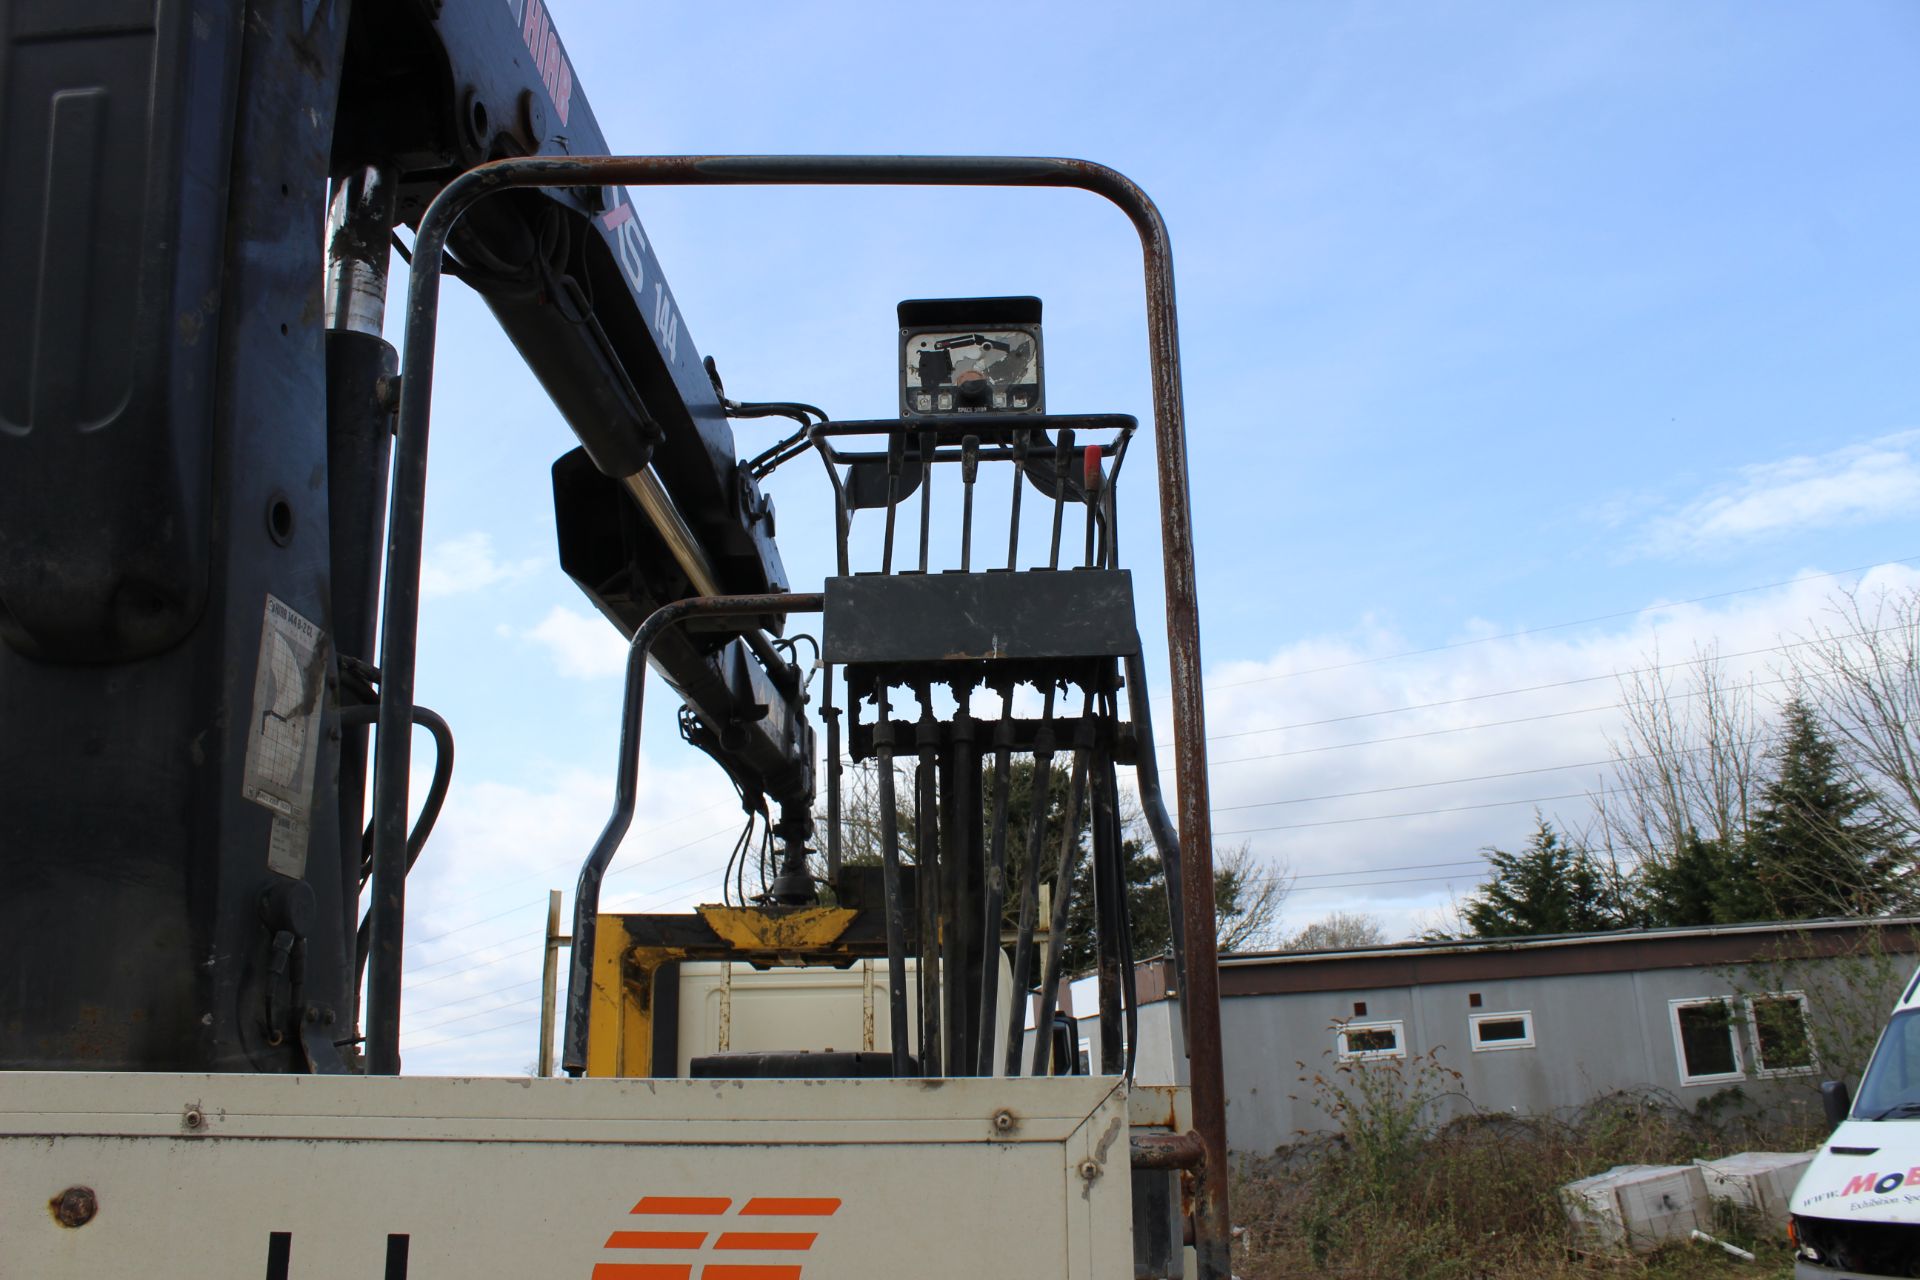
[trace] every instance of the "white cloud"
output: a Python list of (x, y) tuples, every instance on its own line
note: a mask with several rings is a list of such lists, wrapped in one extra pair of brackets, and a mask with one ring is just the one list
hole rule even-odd
[[(1716, 642), (1732, 668), (1770, 682), (1781, 661), (1774, 649), (1822, 617), (1838, 580), (1812, 576), (1788, 586), (1702, 604), (1656, 605), (1604, 628), (1511, 635), (1532, 620), (1463, 623), (1453, 648), (1395, 657), (1415, 645), (1365, 618), (1348, 634), (1307, 637), (1261, 661), (1224, 664), (1207, 673), (1212, 799), (1218, 843), (1248, 842), (1268, 867), (1286, 866), (1300, 877), (1283, 913), (1289, 930), (1337, 909), (1380, 916), (1392, 937), (1407, 937), (1436, 920), (1480, 883), (1478, 855), (1488, 844), (1513, 849), (1527, 836), (1535, 804), (1551, 819), (1577, 827), (1588, 811), (1584, 795), (1605, 785), (1607, 743), (1619, 726), (1615, 673), (1649, 661), (1686, 662), (1697, 644)], [(518, 1073), (534, 1055), (546, 890), (571, 887), (612, 803), (610, 776), (585, 768), (527, 781), (456, 779), (444, 816), (412, 882), (409, 913), (408, 1068), (425, 1071)], [(704, 760), (647, 759), (633, 826), (604, 889), (609, 910), (676, 911), (720, 897), (718, 880), (741, 819), (730, 784)], [(561, 609), (536, 628), (562, 656), (577, 639), (612, 658), (572, 657), (591, 671), (616, 671), (623, 645), (604, 622)], [(1868, 574), (1863, 589), (1920, 590), (1920, 571), (1889, 565)], [(1155, 705), (1162, 766), (1173, 763), (1164, 696)], [(1153, 671), (1156, 694), (1165, 695), (1164, 672)]]
[(1655, 517), (1648, 526), (1642, 548), (1657, 554), (1685, 553), (1760, 538), (1788, 531), (1906, 516), (1920, 499), (1920, 431), (1905, 431), (1813, 456), (1802, 456), (1740, 468), (1737, 479), (1708, 491), (1668, 515)]
[(556, 605), (542, 620), (524, 634), (549, 650), (561, 674), (572, 678), (591, 679), (620, 675), (624, 672), (628, 653), (628, 643), (605, 619)]
[(482, 532), (471, 532), (433, 544), (424, 554), (421, 572), (421, 592), (425, 598), (443, 597), (475, 591), (523, 578), (541, 567), (544, 562), (539, 556), (507, 561), (496, 556), (490, 534)]
[[(1391, 657), (1414, 646), (1366, 624), (1354, 635), (1309, 637), (1281, 649), (1265, 661), (1228, 664), (1208, 673), (1207, 720), (1215, 843), (1227, 847), (1246, 840), (1269, 866), (1285, 866), (1300, 877), (1284, 912), (1289, 930), (1338, 908), (1382, 916), (1392, 936), (1406, 936), (1479, 882), (1478, 855), (1488, 844), (1514, 850), (1530, 833), (1535, 805), (1558, 826), (1581, 827), (1591, 811), (1585, 796), (1608, 785), (1609, 736), (1620, 737), (1617, 672), (1657, 662), (1685, 663), (1700, 645), (1716, 644), (1732, 670), (1751, 675), (1763, 700), (1780, 696), (1778, 646), (1822, 620), (1838, 579), (1817, 577), (1707, 605), (1656, 605), (1604, 629), (1508, 636), (1481, 622), (1461, 627), (1462, 643), (1438, 651)], [(1920, 572), (1890, 565), (1867, 576), (1866, 588), (1920, 589)], [(1165, 699), (1155, 701), (1161, 766), (1170, 780), (1172, 757)]]
[[(542, 955), (548, 889), (564, 889), (563, 931), (571, 929), (572, 892), (579, 869), (608, 818), (613, 796), (610, 775), (573, 769), (535, 783), (456, 780), (440, 822), (409, 884), (407, 965), (403, 1033), (407, 1069), (424, 1073), (520, 1074), (536, 1056)], [(674, 768), (647, 757), (641, 769), (635, 816), (603, 885), (602, 907), (607, 910), (678, 910), (720, 898), (719, 877), (742, 819), (734, 792), (719, 771), (697, 759)]]

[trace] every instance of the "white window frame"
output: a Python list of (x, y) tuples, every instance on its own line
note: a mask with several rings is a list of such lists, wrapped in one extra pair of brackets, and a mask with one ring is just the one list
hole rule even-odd
[[(1765, 991), (1744, 998), (1747, 1024), (1753, 1047), (1754, 1075), (1759, 1078), (1776, 1078), (1811, 1075), (1817, 1070), (1818, 1060), (1811, 1038), (1810, 1006), (1804, 990)], [(1808, 1032), (1808, 1062), (1804, 1065), (1772, 1068), (1766, 1067), (1754, 1008), (1756, 1000), (1763, 1002), (1771, 1001), (1794, 1000), (1799, 1004), (1803, 1023)]]
[[(1737, 1030), (1735, 997), (1731, 994), (1669, 999), (1669, 1020), (1677, 1066), (1682, 1086), (1740, 1082), (1746, 1078), (1741, 1040)], [(1731, 1046), (1734, 1066), (1732, 1072), (1697, 1075), (1689, 1075), (1680, 1017), (1682, 1009), (1713, 1004), (1721, 1005), (1726, 1009), (1728, 1042)]]
[[(1477, 1012), (1469, 1015), (1469, 1040), (1473, 1052), (1491, 1052), (1518, 1049), (1531, 1049), (1536, 1047), (1534, 1018), (1530, 1010), (1500, 1012)], [(1505, 1022), (1520, 1020), (1525, 1028), (1522, 1038), (1483, 1042), (1479, 1035), (1479, 1027), (1484, 1022)]]
[[(1345, 1061), (1390, 1058), (1403, 1058), (1407, 1056), (1404, 1019), (1376, 1019), (1363, 1022), (1349, 1022), (1338, 1025), (1336, 1032), (1336, 1051), (1339, 1059)], [(1390, 1049), (1351, 1049), (1347, 1038), (1351, 1032), (1388, 1031), (1394, 1035), (1394, 1047)]]

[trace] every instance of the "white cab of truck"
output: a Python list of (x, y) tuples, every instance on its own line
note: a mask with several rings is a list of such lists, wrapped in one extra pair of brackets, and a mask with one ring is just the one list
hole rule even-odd
[(1857, 1098), (1849, 1098), (1845, 1084), (1831, 1081), (1821, 1087), (1829, 1116), (1837, 1126), (1802, 1177), (1791, 1203), (1796, 1280), (1870, 1280), (1920, 1276), (1920, 972), (1915, 972), (1884, 1029), (1862, 1077)]

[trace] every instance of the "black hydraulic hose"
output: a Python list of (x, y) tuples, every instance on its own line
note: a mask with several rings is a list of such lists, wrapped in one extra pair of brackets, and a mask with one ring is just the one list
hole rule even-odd
[[(1116, 913), (1121, 956), (1121, 985), (1126, 1041), (1124, 1075), (1130, 1083), (1134, 1076), (1138, 1042), (1138, 1003), (1130, 908), (1127, 892), (1125, 868), (1127, 855), (1115, 815), (1111, 817), (1115, 828), (1111, 842), (1115, 864), (1114, 908)], [(1111, 754), (1103, 754), (1101, 765), (1105, 780), (1104, 790), (1110, 808), (1118, 793), (1115, 763)]]
[[(426, 707), (415, 705), (412, 709), (412, 722), (428, 730), (435, 744), (435, 764), (428, 791), (407, 842), (406, 870), (410, 873), (434, 827), (449, 790), (454, 760), (454, 742), (450, 728), (443, 717)], [(364, 973), (369, 954), (371, 933), (371, 910), (361, 918), (356, 935), (356, 990)], [(339, 719), (341, 729), (371, 725), (377, 719), (377, 706), (355, 706), (341, 709)], [(363, 864), (359, 877), (362, 887), (366, 883), (369, 867)]]
[(636, 629), (629, 646), (615, 782), (615, 802), (610, 816), (580, 872), (576, 888), (566, 1011), (563, 1068), (576, 1077), (586, 1070), (592, 971), (600, 892), (606, 870), (631, 824), (637, 797), (645, 676), (651, 648), (667, 629), (690, 618), (748, 619), (771, 614), (820, 612), (824, 605), (821, 594), (763, 594), (688, 598), (659, 607)]
[(1012, 967), (1013, 988), (1011, 1006), (1007, 1013), (1007, 1040), (1004, 1059), (1006, 1076), (1019, 1076), (1025, 1025), (1025, 1008), (1033, 980), (1033, 957), (1041, 857), (1052, 778), (1053, 735), (1051, 725), (1055, 690), (1049, 687), (1034, 744), (1031, 805), (1026, 844), (1026, 864), (1022, 878), (1018, 929)]
[(806, 425), (811, 425), (809, 415), (823, 422), (830, 420), (828, 414), (818, 407), (798, 401), (754, 402), (739, 402), (725, 401), (723, 406), (728, 418), (749, 419), (777, 416), (789, 417)]
[(1116, 802), (1111, 783), (1110, 746), (1100, 746), (1090, 768), (1089, 789), (1094, 810), (1093, 837), (1094, 902), (1096, 914), (1096, 961), (1100, 1038), (1101, 1071), (1111, 1074), (1123, 1063), (1125, 1027), (1122, 986), (1125, 961), (1125, 896), (1124, 853), (1118, 829)]
[(893, 731), (885, 689), (880, 690), (879, 717), (873, 732), (873, 747), (876, 759), (882, 845), (885, 930), (888, 968), (891, 1069), (895, 1079), (908, 1075), (908, 1023), (906, 1007), (905, 948), (905, 910), (902, 891), (898, 823), (895, 788)]
[(798, 402), (737, 403), (723, 400), (723, 406), (729, 418), (750, 419), (777, 416), (788, 417), (800, 424), (799, 429), (763, 451), (746, 464), (746, 469), (756, 480), (763, 479), (787, 461), (812, 447), (811, 438), (816, 416), (821, 424), (830, 420), (823, 410)]
[(922, 710), (915, 732), (917, 762), (914, 774), (914, 817), (918, 935), (918, 964), (920, 1073), (924, 1076), (946, 1075), (941, 1027), (941, 936), (944, 911), (942, 899), (937, 785), (939, 728), (933, 716), (930, 689), (919, 689)]
[(1186, 1026), (1189, 1004), (1185, 997), (1187, 990), (1187, 957), (1180, 839), (1167, 810), (1156, 760), (1144, 661), (1136, 641), (1133, 652), (1124, 659), (1131, 721), (1137, 742), (1135, 760), (1141, 805), (1152, 839), (1161, 860), (1169, 903), (1170, 935), (1174, 955), (1175, 991), (1179, 993), (1182, 1025)]
[(828, 879), (837, 887), (840, 879), (842, 853), (841, 812), (841, 786), (843, 774), (840, 715), (834, 701), (834, 676), (831, 668), (824, 668), (822, 714), (826, 724), (828, 789), (827, 800), (828, 840)]
[[(980, 1041), (976, 1061), (976, 1073), (984, 1077), (993, 1074), (993, 1050), (996, 1022), (1000, 956), (1004, 955), (1002, 940), (1006, 882), (1008, 799), (1011, 758), (1011, 719), (1004, 714), (996, 730), (991, 818), (984, 891), (982, 966), (978, 1024)], [(1011, 687), (1001, 689), (1003, 712), (1011, 712)]]
[[(1064, 961), (1072, 898), (1072, 883), (1079, 862), (1078, 821), (1088, 779), (1089, 742), (1083, 740), (1075, 747), (1067, 813), (1056, 874), (1049, 926), (1049, 940), (1044, 962), (1035, 1023), (1036, 1031), (1031, 1074), (1038, 1076), (1049, 1074), (1052, 1043), (1051, 1029)], [(1083, 730), (1087, 720), (1083, 712)]]
[(928, 570), (930, 546), (931, 495), (934, 486), (932, 469), (935, 460), (936, 436), (931, 432), (922, 432), (919, 437), (918, 454), (922, 477), (920, 497), (919, 528), (919, 572), (925, 574)]
[[(407, 867), (410, 871), (435, 826), (450, 787), (454, 758), (454, 740), (447, 722), (437, 713), (426, 707), (415, 705), (412, 710), (412, 723), (428, 730), (435, 744), (435, 764), (428, 791), (408, 839)], [(342, 729), (370, 726), (377, 720), (377, 706), (368, 705), (341, 708), (339, 722)], [(370, 872), (369, 855), (364, 855), (359, 879), (363, 888)], [(370, 828), (363, 836), (363, 845), (370, 850), (372, 833)], [(363, 949), (361, 965), (366, 961)], [(363, 937), (367, 924), (363, 921)]]
[(833, 462), (829, 445), (816, 427), (809, 430), (808, 438), (820, 458), (834, 493), (835, 508), (836, 562), (838, 573), (843, 577), (849, 573), (849, 551), (850, 517), (845, 482)]
[(1064, 509), (1070, 487), (1062, 460), (1071, 460), (1075, 432), (1070, 428), (1063, 428), (1059, 433), (1059, 443), (1051, 461), (1054, 490), (1048, 568), (1058, 570), (1063, 527)]
[[(942, 900), (944, 905), (941, 936), (945, 1028), (943, 1034), (947, 1075), (959, 1076), (975, 1069), (976, 1061), (967, 1042), (968, 980), (964, 959), (968, 945), (962, 921), (969, 895), (967, 881), (972, 851), (972, 816), (980, 812), (974, 790), (979, 780), (981, 759), (973, 750), (975, 727), (965, 695), (959, 696), (951, 727), (951, 748), (941, 777), (943, 809), (941, 819)], [(980, 1031), (979, 1039), (990, 1038), (989, 1029)]]

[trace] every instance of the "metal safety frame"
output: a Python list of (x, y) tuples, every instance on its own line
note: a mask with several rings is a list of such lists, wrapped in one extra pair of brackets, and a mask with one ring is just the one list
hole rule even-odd
[(1034, 157), (751, 156), (537, 157), (493, 161), (464, 173), (441, 190), (418, 223), (410, 279), (386, 561), (378, 745), (374, 768), (371, 968), (368, 983), (367, 1060), (370, 1073), (398, 1073), (407, 837), (408, 733), (413, 704), (432, 376), (444, 251), (453, 224), (478, 201), (498, 191), (541, 187), (823, 185), (1077, 188), (1102, 196), (1127, 214), (1141, 237), (1151, 366), (1180, 841), (1181, 920), (1187, 964), (1180, 999), (1185, 1020), (1197, 1151), (1194, 1216), (1195, 1249), (1202, 1280), (1224, 1280), (1229, 1274), (1228, 1174), (1220, 1035), (1212, 857), (1197, 600), (1176, 309), (1170, 244), (1162, 215), (1141, 188), (1114, 169), (1078, 159)]

